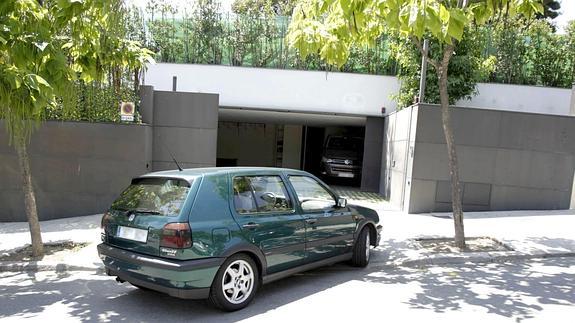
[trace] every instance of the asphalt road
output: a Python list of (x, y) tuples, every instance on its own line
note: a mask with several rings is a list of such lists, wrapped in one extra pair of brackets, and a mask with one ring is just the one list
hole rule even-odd
[(154, 322), (232, 322), (245, 320), (251, 322), (357, 322), (361, 320), (365, 322), (467, 322), (573, 322), (575, 315), (575, 258), (551, 258), (518, 263), (447, 266), (415, 269), (411, 268), (384, 269), (375, 267), (359, 270), (343, 265), (328, 267), (281, 280), (263, 287), (252, 304), (246, 309), (233, 313), (222, 313), (212, 308), (204, 301), (191, 301), (181, 300), (153, 292), (142, 291), (127, 284), (118, 284), (113, 278), (88, 272), (52, 273), (45, 272), (33, 274), (17, 273), (0, 273), (0, 321), (17, 321), (21, 320), (51, 322), (95, 321)]

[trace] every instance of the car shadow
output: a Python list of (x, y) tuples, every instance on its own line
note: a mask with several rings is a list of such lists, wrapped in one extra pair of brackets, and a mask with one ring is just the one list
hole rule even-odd
[(519, 320), (532, 317), (542, 310), (541, 304), (575, 305), (575, 274), (568, 270), (573, 263), (572, 258), (557, 258), (527, 262), (515, 263), (413, 268), (393, 268), (374, 265), (364, 269), (358, 269), (342, 264), (326, 267), (290, 277), (262, 287), (253, 302), (245, 309), (231, 313), (223, 313), (213, 308), (205, 301), (194, 301), (177, 299), (160, 293), (140, 290), (127, 284), (120, 285), (111, 277), (88, 273), (64, 273), (39, 281), (36, 274), (25, 274), (9, 277), (10, 284), (0, 284), (0, 302), (2, 306), (0, 318), (16, 317), (34, 317), (54, 307), (65, 308), (68, 314), (82, 321), (169, 321), (234, 322), (267, 313), (308, 297), (320, 294), (328, 289), (339, 288), (349, 288), (344, 292), (351, 298), (361, 297), (361, 291), (353, 290), (343, 284), (356, 281), (372, 285), (381, 290), (382, 297), (388, 292), (387, 287), (391, 285), (417, 284), (418, 288), (410, 288), (408, 294), (402, 297), (401, 304), (411, 308), (441, 313), (461, 310), (463, 306), (474, 306), (483, 308), (485, 312)]

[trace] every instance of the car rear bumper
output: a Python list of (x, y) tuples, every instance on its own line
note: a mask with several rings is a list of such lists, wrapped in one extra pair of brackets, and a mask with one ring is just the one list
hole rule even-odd
[(209, 258), (181, 261), (140, 254), (108, 245), (103, 243), (98, 245), (98, 253), (105, 266), (107, 275), (116, 276), (121, 280), (129, 282), (133, 284), (168, 294), (175, 297), (190, 299), (202, 299), (208, 297), (212, 282), (219, 268), (223, 262), (225, 258)]

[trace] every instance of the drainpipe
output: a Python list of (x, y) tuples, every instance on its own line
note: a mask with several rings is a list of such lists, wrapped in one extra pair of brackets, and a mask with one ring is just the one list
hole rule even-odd
[(427, 63), (426, 57), (428, 53), (429, 49), (429, 40), (425, 38), (423, 45), (423, 49), (421, 66), (420, 79), (419, 92), (418, 103), (423, 103), (424, 101), (424, 97), (426, 85), (426, 81)]

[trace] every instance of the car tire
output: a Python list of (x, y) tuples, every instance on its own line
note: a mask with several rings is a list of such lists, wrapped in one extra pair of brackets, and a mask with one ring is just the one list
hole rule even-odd
[[(216, 307), (225, 311), (235, 311), (246, 307), (253, 299), (259, 287), (260, 282), (258, 269), (253, 259), (245, 254), (235, 254), (227, 259), (221, 266), (216, 275), (212, 284), (209, 297), (209, 301)], [(230, 287), (226, 289), (226, 284)]]
[(353, 249), (353, 253), (351, 262), (352, 266), (357, 267), (365, 267), (368, 265), (370, 258), (370, 233), (368, 227), (364, 227), (361, 231)]

